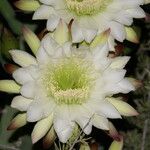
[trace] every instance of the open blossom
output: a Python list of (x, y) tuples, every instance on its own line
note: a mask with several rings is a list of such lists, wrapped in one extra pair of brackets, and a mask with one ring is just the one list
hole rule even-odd
[[(24, 51), (16, 50), (11, 50), (10, 52), (15, 63), (21, 67), (14, 72), (13, 75), (14, 80), (0, 80), (0, 90), (5, 91), (12, 92), (20, 94), (14, 98), (10, 106), (23, 112), (13, 120), (9, 128), (16, 128), (26, 124), (28, 122), (37, 122), (32, 133), (32, 140), (34, 144), (36, 142), (47, 134), (50, 135), (52, 129), (55, 131), (60, 141), (65, 143), (69, 139), (77, 124), (86, 134), (90, 134), (93, 126), (105, 130), (110, 130), (110, 123), (107, 118), (121, 118), (121, 115), (128, 116), (137, 115), (137, 113), (130, 105), (118, 98), (111, 97), (115, 94), (120, 93), (127, 93), (136, 89), (126, 77), (125, 79), (126, 70), (123, 69), (130, 57), (124, 57), (108, 58), (108, 49), (107, 44), (91, 50), (86, 47), (79, 47), (78, 49), (65, 40), (63, 43), (56, 41), (54, 37), (57, 37), (57, 41), (59, 37), (55, 36), (51, 37), (48, 33), (42, 40), (39, 48), (35, 54), (35, 57)], [(36, 38), (32, 35), (29, 39)]]
[[(133, 23), (133, 18), (141, 18), (145, 17), (145, 13), (144, 12), (140, 6), (144, 4), (144, 0), (39, 0), (40, 3), (37, 6), (37, 1), (36, 1), (32, 4), (36, 6), (29, 9), (30, 11), (32, 10), (36, 11), (35, 12), (33, 16), (33, 19), (47, 19), (47, 28), (49, 31), (53, 31), (57, 26), (61, 17), (66, 23), (68, 23), (72, 20), (73, 20), (72, 27), (71, 26), (72, 36), (73, 42), (77, 43), (78, 42), (82, 42), (80, 41), (86, 40), (86, 42), (91, 42), (94, 37), (98, 34), (103, 32), (109, 29), (111, 30), (111, 35), (117, 40), (122, 42), (126, 37), (126, 33), (124, 25), (125, 26), (129, 26)], [(23, 6), (23, 1), (25, 0), (21, 0), (21, 1), (16, 3), (17, 7), (24, 10), (28, 10), (28, 8), (28, 7)], [(24, 2), (27, 3), (27, 1)]]

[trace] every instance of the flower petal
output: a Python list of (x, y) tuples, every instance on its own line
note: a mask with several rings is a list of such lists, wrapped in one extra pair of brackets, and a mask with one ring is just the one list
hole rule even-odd
[(36, 34), (34, 33), (28, 28), (24, 26), (22, 30), (23, 31), (23, 35), (24, 37), (26, 42), (31, 49), (34, 54), (36, 54), (38, 49), (40, 46), (40, 41)]
[(8, 130), (13, 130), (21, 127), (27, 124), (27, 118), (26, 120), (27, 116), (26, 113), (21, 113), (23, 114), (18, 114), (11, 122), (7, 129)]
[(53, 15), (50, 15), (48, 20), (47, 23), (47, 29), (48, 31), (52, 31), (58, 26), (60, 19), (60, 17), (56, 15), (52, 14)]
[(96, 111), (98, 114), (103, 116), (103, 115), (108, 118), (121, 118), (120, 114), (119, 113), (112, 104), (111, 104), (105, 100), (106, 101), (100, 102), (99, 101), (99, 105), (96, 107)]
[(17, 50), (12, 50), (10, 51), (9, 51), (14, 61), (14, 62), (23, 67), (26, 67), (30, 65), (36, 65), (37, 63), (35, 58), (26, 52), (25, 51)]
[(129, 61), (130, 57), (126, 56), (122, 57), (114, 57), (116, 58), (112, 59), (112, 62), (110, 66), (109, 67), (113, 69), (120, 69), (124, 68), (128, 61)]
[(39, 19), (38, 20), (48, 19), (50, 16), (54, 11), (54, 9), (52, 7), (44, 5), (41, 5), (35, 12), (32, 19), (35, 20)]
[(20, 0), (16, 2), (15, 1), (15, 6), (20, 9), (24, 11), (33, 11), (37, 10), (40, 6), (40, 3), (38, 1), (32, 0), (29, 1), (25, 0)]
[(84, 40), (84, 36), (83, 35), (82, 30), (78, 25), (76, 22), (73, 22), (71, 27), (72, 39), (73, 44), (74, 43), (78, 43)]
[(32, 99), (28, 99), (24, 97), (20, 96), (15, 96), (17, 97), (14, 97), (11, 103), (11, 107), (14, 108), (15, 108), (21, 111), (27, 111), (27, 110), (29, 106), (32, 101)]
[(53, 115), (52, 114), (46, 118), (43, 119), (37, 122), (33, 130), (31, 135), (32, 139), (32, 143), (34, 144), (35, 143), (39, 140), (44, 136), (45, 136), (45, 135), (48, 131), (52, 125), (53, 121)]
[(119, 99), (111, 97), (112, 98), (107, 98), (107, 99), (111, 104), (115, 106), (115, 107), (119, 112), (121, 115), (128, 116), (134, 116), (138, 115), (137, 111), (135, 109), (125, 102)]
[(121, 42), (123, 42), (124, 38), (125, 40), (126, 34), (126, 33), (123, 25), (119, 23), (113, 21), (111, 22), (110, 23), (110, 27), (112, 36), (116, 38), (114, 39), (116, 39)]
[(54, 128), (58, 136), (60, 141), (64, 143), (66, 143), (69, 138), (71, 137), (75, 124), (75, 123), (70, 120), (71, 118), (68, 117), (70, 114), (68, 110), (68, 106), (59, 106), (61, 107), (57, 107), (56, 113), (54, 117)]
[(52, 126), (48, 133), (47, 134), (44, 138), (43, 141), (43, 145), (45, 149), (51, 148), (50, 147), (54, 142), (57, 137), (56, 133), (53, 126)]
[(104, 116), (96, 115), (96, 113), (92, 119), (92, 124), (96, 127), (100, 129), (107, 130), (109, 130), (109, 127), (107, 118), (103, 117)]
[(27, 73), (27, 70), (23, 68), (21, 68), (17, 69), (15, 72), (14, 70), (13, 77), (19, 84), (25, 84), (26, 82), (33, 81), (33, 79), (29, 73), (28, 71)]
[(97, 33), (97, 30), (91, 29), (87, 29), (83, 28), (82, 31), (85, 41), (89, 43), (93, 40)]
[(21, 88), (20, 93), (25, 97), (30, 98), (34, 98), (36, 92), (36, 88), (37, 89), (34, 81), (30, 82), (28, 82), (24, 84)]
[(0, 91), (4, 92), (13, 93), (20, 93), (20, 86), (13, 80), (0, 80)]

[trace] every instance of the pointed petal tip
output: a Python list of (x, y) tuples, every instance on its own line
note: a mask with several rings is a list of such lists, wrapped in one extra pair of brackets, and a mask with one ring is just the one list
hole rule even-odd
[(11, 122), (7, 128), (7, 130), (14, 130), (19, 128), (27, 124), (26, 117), (26, 113), (22, 113), (24, 114), (18, 114)]
[(18, 1), (17, 1), (13, 3), (15, 7), (21, 10), (26, 11), (34, 11), (40, 7), (40, 3), (38, 1), (32, 0), (28, 1), (24, 0), (20, 0)]

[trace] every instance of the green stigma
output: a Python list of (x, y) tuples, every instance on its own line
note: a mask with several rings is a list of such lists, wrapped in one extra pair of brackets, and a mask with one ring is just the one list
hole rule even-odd
[(68, 9), (73, 12), (80, 16), (83, 15), (93, 15), (101, 12), (105, 10), (105, 9), (108, 5), (109, 4), (113, 1), (111, 0), (65, 0), (67, 5)]
[(45, 88), (46, 86), (47, 95), (53, 98), (57, 104), (82, 104), (87, 99), (89, 95), (89, 91), (91, 86), (92, 77), (90, 77), (91, 69), (89, 63), (85, 62), (85, 61), (74, 58), (69, 58), (71, 59), (66, 59), (60, 60), (60, 62), (53, 66), (50, 65), (46, 71), (46, 72), (43, 77), (43, 81)]

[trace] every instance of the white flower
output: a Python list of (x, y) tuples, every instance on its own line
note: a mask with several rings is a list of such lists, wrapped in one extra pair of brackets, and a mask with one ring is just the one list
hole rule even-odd
[(11, 50), (10, 52), (15, 63), (21, 66), (13, 73), (13, 77), (18, 84), (17, 88), (15, 83), (11, 81), (5, 80), (0, 81), (0, 90), (11, 92), (16, 88), (15, 93), (20, 93), (20, 95), (15, 97), (12, 102), (11, 106), (23, 112), (26, 112), (14, 119), (12, 125), (8, 128), (16, 128), (26, 124), (26, 122), (37, 122), (32, 133), (32, 140), (34, 144), (36, 142), (41, 138), (53, 127), (61, 142), (67, 142), (68, 138), (71, 136), (76, 124), (78, 124), (86, 134), (90, 134), (92, 129), (92, 125), (103, 130), (109, 130), (109, 122), (107, 118), (121, 118), (121, 115), (129, 116), (133, 115), (137, 115), (137, 113), (131, 106), (119, 99), (111, 97), (113, 94), (122, 93), (127, 93), (135, 89), (131, 82), (125, 77), (126, 70), (123, 69), (130, 57), (125, 57), (107, 58), (108, 52), (107, 45), (102, 46), (92, 50), (92, 51), (85, 47), (81, 47), (77, 49), (71, 46), (70, 42), (66, 42), (60, 46), (48, 33), (43, 39), (35, 58), (26, 52), (18, 50)]
[(35, 11), (34, 16), (33, 14), (33, 19), (47, 19), (47, 28), (49, 31), (53, 31), (57, 26), (61, 17), (66, 23), (68, 23), (72, 20), (73, 20), (72, 27), (71, 27), (73, 43), (74, 42), (76, 43), (85, 40), (89, 42), (98, 34), (103, 32), (110, 28), (111, 30), (111, 35), (116, 39), (121, 42), (126, 38), (126, 34), (124, 26), (129, 26), (133, 23), (133, 18), (141, 18), (145, 17), (145, 14), (140, 5), (144, 4), (144, 0), (124, 0), (126, 1), (120, 0), (39, 0), (41, 3), (39, 7)]

